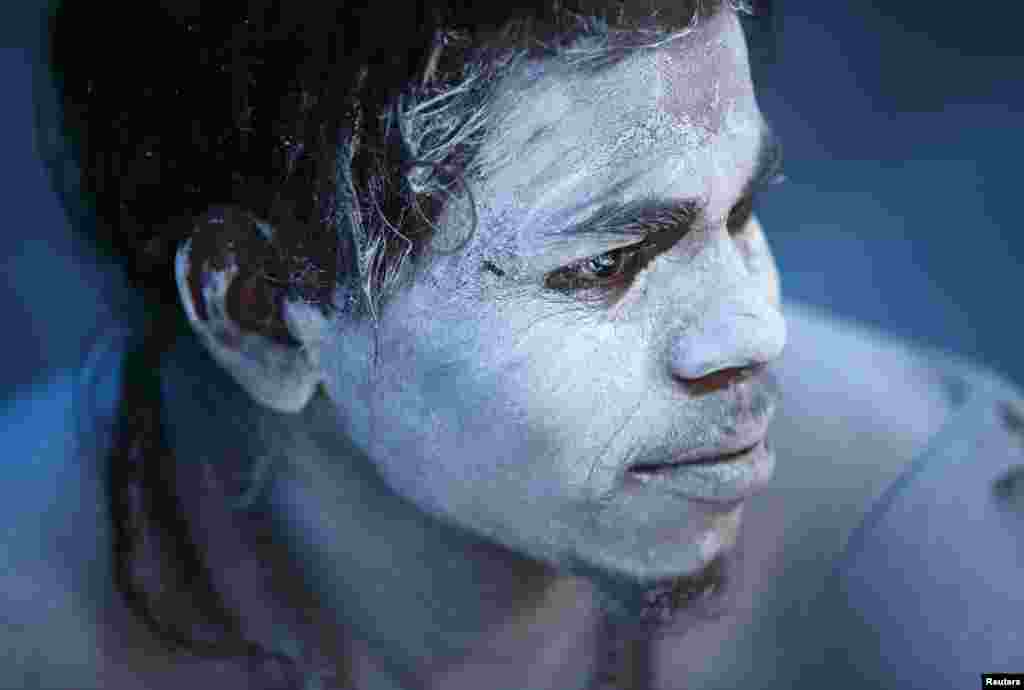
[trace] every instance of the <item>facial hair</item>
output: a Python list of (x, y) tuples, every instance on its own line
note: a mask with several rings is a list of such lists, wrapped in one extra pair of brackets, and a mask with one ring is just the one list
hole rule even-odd
[(582, 572), (594, 584), (602, 617), (606, 624), (631, 637), (651, 638), (683, 635), (700, 624), (728, 615), (733, 608), (737, 590), (742, 552), (738, 543), (734, 547), (718, 555), (695, 573), (656, 580), (641, 581), (606, 572)]

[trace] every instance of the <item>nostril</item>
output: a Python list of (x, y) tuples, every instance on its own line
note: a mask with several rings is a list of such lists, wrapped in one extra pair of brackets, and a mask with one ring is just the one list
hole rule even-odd
[(699, 395), (709, 393), (726, 388), (730, 385), (751, 377), (763, 365), (760, 364), (742, 367), (731, 367), (718, 370), (697, 379), (683, 379), (691, 393)]

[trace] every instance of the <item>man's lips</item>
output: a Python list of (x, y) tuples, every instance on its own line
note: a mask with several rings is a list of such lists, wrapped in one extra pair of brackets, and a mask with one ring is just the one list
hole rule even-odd
[(655, 471), (660, 468), (674, 467), (680, 465), (719, 462), (744, 453), (761, 443), (767, 436), (769, 425), (773, 415), (769, 414), (755, 418), (749, 415), (740, 415), (747, 420), (729, 434), (721, 433), (717, 434), (720, 440), (716, 443), (703, 447), (684, 450), (673, 448), (658, 449), (657, 454), (647, 453), (626, 468), (630, 472)]
[(733, 504), (755, 494), (767, 485), (774, 471), (775, 457), (766, 439), (762, 438), (751, 447), (725, 453), (711, 454), (703, 452), (684, 461), (656, 464), (638, 464), (629, 468), (624, 477), (626, 489), (630, 492), (675, 496), (693, 501), (723, 504)]
[(676, 457), (666, 462), (650, 463), (636, 463), (628, 468), (629, 472), (648, 473), (682, 465), (705, 464), (724, 462), (747, 453), (764, 440), (762, 436), (745, 445), (736, 448), (734, 444), (719, 448), (703, 449)]
[(763, 441), (766, 437), (780, 397), (779, 385), (775, 375), (767, 366), (752, 368), (753, 375), (732, 378), (724, 389), (711, 394), (719, 399), (704, 398), (702, 402), (720, 411), (697, 415), (708, 420), (703, 447), (686, 447), (672, 443), (656, 444), (637, 456), (625, 470), (639, 472), (680, 465), (716, 462), (747, 452)]
[(701, 435), (704, 446), (690, 447), (671, 441), (651, 447), (634, 457), (621, 476), (625, 486), (632, 492), (674, 495), (697, 501), (724, 502), (742, 500), (766, 486), (774, 471), (775, 456), (766, 439), (779, 397), (779, 386), (771, 372), (761, 368), (755, 377), (733, 380), (717, 399), (705, 397), (702, 402), (709, 405), (707, 414), (697, 416), (709, 420)]

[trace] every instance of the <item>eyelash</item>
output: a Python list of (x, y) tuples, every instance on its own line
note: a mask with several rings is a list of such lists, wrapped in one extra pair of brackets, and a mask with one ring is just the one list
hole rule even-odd
[[(545, 281), (546, 287), (556, 290), (567, 291), (593, 289), (609, 292), (626, 287), (643, 267), (659, 250), (657, 243), (653, 240), (647, 240), (642, 243), (617, 249), (573, 263), (549, 274)], [(748, 225), (753, 212), (753, 196), (748, 196), (735, 205), (731, 211), (727, 221), (727, 227), (731, 235), (737, 235)], [(611, 259), (612, 274), (608, 276), (589, 277), (580, 273), (588, 270), (587, 265), (602, 259)]]
[[(616, 249), (569, 265), (550, 274), (545, 281), (547, 288), (564, 291), (572, 291), (586, 289), (596, 289), (609, 291), (626, 286), (640, 270), (639, 258), (644, 251), (653, 248), (653, 243), (649, 241), (642, 244)], [(611, 259), (612, 263), (610, 267), (613, 273), (609, 276), (590, 277), (584, 274), (588, 265), (603, 259)], [(598, 271), (591, 271), (595, 276)]]

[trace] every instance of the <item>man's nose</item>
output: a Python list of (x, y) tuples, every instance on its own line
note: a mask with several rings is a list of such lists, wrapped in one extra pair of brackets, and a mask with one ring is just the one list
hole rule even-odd
[(731, 378), (732, 373), (739, 374), (750, 368), (765, 364), (775, 359), (782, 353), (786, 340), (786, 323), (780, 311), (757, 280), (750, 284), (742, 285), (709, 301), (696, 318), (682, 327), (671, 343), (670, 362), (673, 376), (691, 383), (723, 377)]

